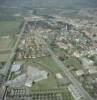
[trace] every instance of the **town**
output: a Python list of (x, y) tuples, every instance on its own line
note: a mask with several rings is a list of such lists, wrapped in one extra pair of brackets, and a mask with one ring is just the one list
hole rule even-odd
[(97, 20), (97, 9), (92, 9), (92, 10), (88, 9), (81, 9), (78, 14), (77, 16), (71, 18), (70, 16), (55, 15), (45, 16), (39, 15), (34, 13), (38, 13), (37, 10), (33, 11), (34, 14), (27, 12), (27, 14), (23, 17), (22, 26), (21, 26), (19, 34), (0, 36), (0, 99), (5, 100), (96, 100), (97, 98), (97, 22), (94, 20)]

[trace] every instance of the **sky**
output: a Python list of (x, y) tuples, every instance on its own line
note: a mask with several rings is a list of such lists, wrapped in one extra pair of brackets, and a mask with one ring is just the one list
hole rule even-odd
[(97, 0), (0, 0), (0, 6), (6, 5), (11, 6), (26, 6), (41, 7), (57, 7), (61, 8), (70, 7), (97, 7)]

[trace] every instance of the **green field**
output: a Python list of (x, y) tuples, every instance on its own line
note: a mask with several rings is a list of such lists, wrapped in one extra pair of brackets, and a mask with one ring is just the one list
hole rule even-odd
[(57, 65), (53, 60), (51, 57), (40, 57), (42, 58), (38, 58), (31, 60), (29, 60), (25, 61), (24, 68), (25, 71), (27, 69), (27, 65), (28, 66), (36, 67), (41, 70), (47, 70), (45, 71), (49, 72), (50, 75), (49, 75), (48, 79), (43, 80), (39, 82), (32, 86), (34, 87), (31, 88), (36, 89), (47, 89), (58, 88), (59, 83), (57, 82), (59, 81), (56, 77), (56, 73), (62, 73), (58, 66)]
[(1, 37), (0, 38), (0, 49), (8, 49), (12, 48), (16, 41), (17, 37), (15, 36), (14, 38), (5, 36)]
[(26, 71), (26, 67), (29, 66), (36, 67), (41, 70), (45, 70), (50, 73), (50, 77), (49, 75), (48, 79), (43, 80), (35, 84), (32, 88), (35, 89), (48, 89), (57, 88), (57, 84), (58, 86), (57, 81), (57, 80), (55, 76), (56, 72), (59, 72), (59, 68), (58, 70), (56, 63), (52, 61), (53, 60), (49, 57), (41, 57), (43, 58), (38, 58), (31, 60), (33, 61), (30, 60), (26, 61), (24, 65), (26, 66), (24, 68)]
[(54, 89), (58, 88), (57, 85), (57, 81), (51, 74), (48, 78), (48, 79), (43, 80), (36, 83), (32, 86), (32, 89), (38, 90), (49, 89)]
[(0, 21), (0, 36), (5, 36), (12, 35), (19, 32), (19, 28), (21, 24), (21, 23), (20, 19), (19, 21)]
[(54, 60), (50, 57), (44, 57), (40, 58), (34, 59), (34, 61), (40, 64), (49, 70), (53, 72), (52, 73), (56, 74), (57, 73), (62, 73), (62, 72)]
[(74, 100), (73, 96), (71, 94), (67, 88), (67, 87), (63, 88), (62, 89), (64, 93), (64, 100)]
[(10, 55), (11, 54), (0, 54), (0, 62), (5, 62), (9, 59)]
[(41, 70), (45, 70), (49, 72), (51, 74), (47, 77), (49, 78), (38, 82), (33, 85), (31, 89), (34, 90), (42, 90), (57, 89), (61, 89), (61, 87), (63, 92), (64, 92), (63, 96), (64, 94), (64, 100), (74, 100), (67, 88), (66, 89), (64, 85), (64, 87), (59, 85), (61, 85), (59, 78), (58, 80), (55, 75), (57, 74), (55, 73), (62, 73), (60, 69), (56, 63), (57, 62), (54, 62), (52, 58), (50, 56), (48, 57), (44, 57), (33, 59), (29, 59), (24, 61), (25, 63), (24, 64), (24, 68), (26, 71), (27, 66), (30, 66), (39, 68)]
[(64, 61), (65, 65), (69, 68), (70, 67), (74, 67), (74, 70), (77, 70), (81, 68), (82, 66), (79, 59), (78, 59), (74, 57), (70, 57), (72, 58), (68, 58), (68, 59)]

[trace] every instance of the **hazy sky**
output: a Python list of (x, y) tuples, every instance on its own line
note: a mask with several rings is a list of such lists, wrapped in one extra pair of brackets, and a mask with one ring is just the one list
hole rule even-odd
[(97, 5), (97, 0), (0, 0), (0, 5), (14, 5), (12, 6), (21, 5), (28, 6), (32, 4), (33, 6), (38, 7), (63, 7), (61, 8), (68, 7), (73, 7), (77, 6), (80, 7), (78, 6), (85, 7), (96, 7)]

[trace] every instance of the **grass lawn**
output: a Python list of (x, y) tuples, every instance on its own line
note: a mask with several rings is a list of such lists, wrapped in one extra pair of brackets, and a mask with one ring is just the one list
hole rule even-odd
[(26, 71), (28, 66), (31, 66), (37, 68), (41, 70), (45, 70), (47, 69), (43, 68), (44, 67), (40, 65), (36, 63), (35, 63), (31, 60), (27, 60), (29, 61), (25, 61), (24, 66), (25, 71)]
[(45, 70), (49, 72), (50, 74), (48, 78), (49, 79), (46, 79), (34, 84), (32, 87), (32, 89), (39, 89), (37, 90), (42, 89), (53, 89), (54, 87), (54, 89), (59, 87), (57, 87), (58, 85), (57, 81), (58, 83), (58, 81), (55, 76), (57, 72), (58, 73), (62, 73), (61, 72), (59, 68), (56, 63), (55, 63), (51, 57), (40, 57), (42, 58), (38, 58), (31, 60), (33, 61), (30, 60), (26, 61), (25, 64), (25, 69), (26, 71), (26, 67), (29, 66), (36, 67), (40, 69), (41, 70)]
[(33, 85), (32, 89), (48, 89), (57, 88), (57, 79), (55, 77), (54, 73), (51, 71), (57, 72), (58, 71), (59, 73), (59, 69), (57, 67), (56, 63), (54, 62), (53, 61), (50, 57), (41, 57), (43, 58), (38, 58), (31, 60), (33, 61), (29, 60), (25, 63), (25, 69), (26, 71), (26, 67), (29, 66), (36, 67), (40, 69), (41, 70), (45, 70), (51, 73), (49, 77), (48, 78), (48, 79), (43, 80), (37, 83), (34, 84), (36, 85)]
[(60, 73), (58, 72), (62, 73), (60, 69), (54, 60), (50, 57), (44, 57), (35, 59), (34, 58), (35, 62), (39, 63), (45, 67), (49, 70), (53, 72), (55, 74), (56, 73)]
[(0, 21), (0, 36), (6, 36), (14, 34), (18, 32), (19, 32), (19, 27), (21, 23), (21, 21)]
[(70, 58), (65, 60), (64, 62), (67, 67), (69, 66), (73, 66), (75, 70), (77, 70), (81, 68), (82, 66), (79, 60), (80, 59), (74, 58), (76, 57), (72, 57)]
[[(41, 81), (37, 82), (32, 86), (32, 90), (40, 90), (49, 89), (53, 89), (57, 88), (57, 80), (53, 74), (48, 70), (49, 69), (44, 66), (41, 65), (43, 64), (36, 63), (38, 60), (38, 63), (41, 58), (37, 58), (36, 60), (35, 58), (35, 62), (32, 60), (22, 61), (20, 62), (25, 62), (24, 65), (24, 73), (26, 71), (28, 66), (36, 67), (37, 68), (41, 70), (45, 70), (49, 72), (50, 74), (47, 79), (45, 79)], [(47, 57), (43, 57), (45, 58), (42, 58), (42, 61), (44, 61), (44, 59)], [(49, 59), (48, 57), (47, 59)], [(19, 61), (18, 60), (18, 62), (19, 62)]]
[(49, 89), (53, 89), (58, 88), (57, 85), (56, 79), (51, 75), (48, 77), (48, 79), (43, 80), (36, 83), (32, 86), (32, 89), (39, 90)]
[(56, 47), (52, 49), (56, 55), (63, 54), (67, 54), (66, 50), (67, 51), (68, 50), (61, 49), (57, 47)]
[[(59, 83), (59, 79), (58, 81), (57, 78), (55, 76), (56, 73), (61, 73), (61, 72), (58, 66), (53, 60), (51, 57), (40, 57), (42, 58), (38, 58), (26, 61), (24, 65), (25, 65), (25, 70), (27, 66), (37, 67), (38, 68), (42, 70), (44, 70), (51, 71), (50, 76), (49, 74), (48, 79), (43, 80), (36, 83), (32, 86), (32, 90), (38, 90), (53, 89), (60, 89), (59, 85), (58, 87)], [(75, 100), (73, 98), (69, 92), (67, 88), (65, 90), (64, 86), (62, 89), (64, 92), (64, 97), (65, 99), (63, 100)]]

